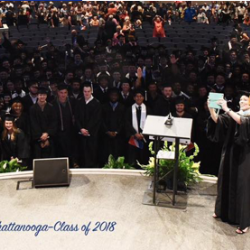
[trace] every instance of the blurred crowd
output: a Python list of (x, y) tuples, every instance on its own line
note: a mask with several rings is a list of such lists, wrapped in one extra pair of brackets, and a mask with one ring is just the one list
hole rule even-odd
[[(250, 61), (249, 38), (247, 33), (243, 31), (242, 25), (248, 25), (249, 2), (215, 2), (201, 6), (192, 6), (190, 2), (161, 3), (121, 2), (61, 2), (56, 5), (52, 2), (30, 2), (1, 2), (0, 12), (2, 19), (9, 25), (26, 25), (33, 19), (37, 19), (39, 24), (47, 24), (51, 27), (63, 26), (70, 27), (71, 42), (62, 48), (55, 47), (52, 42), (34, 49), (29, 48), (21, 39), (10, 41), (5, 34), (1, 41), (1, 47), (6, 50), (8, 56), (1, 57), (0, 64), (0, 108), (3, 128), (4, 115), (11, 112), (18, 120), (21, 114), (26, 114), (25, 122), (20, 122), (19, 126), (30, 139), (32, 145), (32, 132), (28, 126), (30, 117), (29, 109), (37, 100), (39, 87), (46, 88), (47, 103), (53, 103), (57, 100), (61, 85), (67, 85), (68, 97), (72, 103), (72, 114), (78, 102), (84, 98), (83, 87), (89, 84), (92, 90), (92, 94), (99, 102), (103, 108), (102, 120), (107, 122), (107, 117), (105, 111), (109, 103), (115, 103), (112, 94), (116, 88), (118, 96), (116, 101), (122, 105), (122, 116), (125, 120), (133, 104), (138, 101), (135, 97), (140, 93), (145, 104), (152, 114), (165, 116), (170, 112), (177, 117), (186, 117), (193, 118), (194, 124), (192, 135), (192, 142), (196, 142), (199, 146), (201, 151), (197, 160), (201, 160), (201, 173), (217, 174), (219, 164), (221, 145), (209, 141), (206, 136), (206, 126), (209, 113), (207, 106), (207, 95), (211, 92), (223, 93), (229, 107), (235, 110), (239, 110), (237, 91), (242, 90), (250, 91)], [(169, 51), (164, 45), (144, 47), (140, 47), (137, 43), (134, 29), (141, 29), (144, 22), (152, 23), (160, 21), (171, 25), (175, 22), (181, 22), (185, 25), (195, 22), (202, 22), (213, 25), (223, 24), (231, 27), (230, 37), (223, 47), (215, 36), (209, 46), (204, 46), (200, 52), (189, 46), (184, 51), (176, 50)], [(98, 26), (98, 38), (94, 47), (90, 46), (82, 34), (88, 26)], [(119, 141), (123, 155), (127, 156), (126, 146), (129, 139), (126, 126), (130, 122), (122, 119), (122, 137)], [(109, 138), (102, 138), (106, 133), (101, 125), (99, 132), (100, 146), (106, 145), (108, 139), (112, 140), (115, 134), (108, 134)], [(111, 153), (117, 156), (114, 148), (110, 148), (98, 163), (103, 164)], [(17, 112), (16, 102), (21, 103), (21, 108)], [(18, 12), (14, 12), (15, 4), (18, 8)], [(157, 37), (157, 28), (154, 32)]]
[(9, 1), (2, 1), (0, 4), (0, 19), (5, 19), (8, 26), (16, 25), (29, 24), (32, 19), (37, 19), (39, 24), (46, 23), (52, 27), (64, 27), (77, 25), (81, 25), (82, 29), (89, 25), (103, 27), (107, 19), (112, 16), (112, 20), (117, 24), (120, 24), (124, 30), (128, 30), (133, 26), (136, 28), (140, 28), (143, 21), (148, 21), (152, 23), (156, 15), (161, 16), (167, 23), (186, 21), (186, 22), (211, 23), (217, 23), (228, 24), (232, 22), (242, 23), (246, 25), (250, 25), (249, 13), (250, 9), (249, 1), (215, 1), (199, 5), (184, 1), (170, 2), (139, 2), (135, 1), (129, 2), (124, 1), (104, 2), (91, 1), (73, 2), (66, 2), (28, 1), (13, 2)]

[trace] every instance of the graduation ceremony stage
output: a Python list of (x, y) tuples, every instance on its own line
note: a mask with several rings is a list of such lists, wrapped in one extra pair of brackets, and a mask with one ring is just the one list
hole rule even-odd
[[(240, 235), (235, 234), (235, 227), (212, 218), (216, 194), (216, 180), (205, 180), (188, 191), (186, 210), (144, 205), (142, 203), (144, 193), (149, 185), (151, 179), (142, 175), (143, 171), (131, 170), (78, 169), (71, 171), (71, 182), (69, 187), (16, 190), (18, 180), (32, 177), (32, 171), (18, 173), (4, 174), (0, 175), (0, 235), (1, 249), (7, 250), (32, 249), (51, 249), (60, 250), (77, 249), (94, 250), (99, 249), (106, 250), (148, 250), (169, 250), (181, 249), (190, 250), (213, 250), (217, 249), (234, 250), (250, 249), (250, 234)], [(37, 237), (33, 231), (2, 231), (3, 226), (12, 223), (23, 225), (47, 225), (54, 227), (46, 231), (40, 231)], [(97, 222), (104, 225), (93, 232)], [(29, 183), (23, 184), (23, 188), (30, 187)], [(91, 230), (87, 230), (89, 222)], [(75, 231), (77, 225), (79, 230)], [(80, 226), (84, 226), (82, 231)], [(112, 223), (105, 227), (108, 223)]]

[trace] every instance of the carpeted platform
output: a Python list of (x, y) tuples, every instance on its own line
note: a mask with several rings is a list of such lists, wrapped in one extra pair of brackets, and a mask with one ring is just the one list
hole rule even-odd
[[(32, 249), (38, 250), (42, 249), (51, 250), (77, 249), (92, 250), (100, 249), (105, 250), (148, 250), (172, 250), (176, 249), (195, 250), (213, 250), (217, 249), (234, 250), (250, 249), (250, 234), (236, 235), (234, 227), (213, 219), (212, 216), (215, 198), (215, 184), (202, 184), (189, 191), (186, 210), (142, 205), (143, 196), (149, 184), (149, 178), (136, 176), (102, 175), (79, 175), (72, 178), (70, 187), (66, 188), (29, 189), (16, 191), (16, 180), (0, 180), (0, 220), (2, 226), (11, 223), (31, 225), (46, 224), (52, 227), (59, 221), (73, 226), (73, 230), (77, 224), (79, 231), (56, 231), (52, 228), (47, 231), (41, 231), (36, 238), (35, 232), (6, 232), (0, 231), (0, 239), (1, 249), (7, 250)], [(90, 232), (81, 231), (81, 226), (90, 223)], [(97, 231), (93, 231), (97, 222), (101, 225)], [(55, 230), (59, 229), (58, 223)]]

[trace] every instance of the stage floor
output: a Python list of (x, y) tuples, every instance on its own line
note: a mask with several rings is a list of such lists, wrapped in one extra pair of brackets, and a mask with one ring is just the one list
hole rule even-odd
[[(8, 250), (34, 249), (59, 250), (74, 249), (95, 250), (99, 249), (106, 250), (148, 250), (169, 250), (181, 249), (190, 250), (215, 250), (219, 249), (232, 250), (238, 250), (249, 249), (250, 243), (250, 233), (243, 235), (237, 235), (234, 227), (216, 220), (212, 218), (215, 196), (215, 184), (203, 184), (190, 191), (188, 195), (186, 210), (142, 205), (143, 196), (149, 184), (149, 178), (136, 176), (102, 175), (79, 175), (72, 178), (70, 187), (22, 190), (16, 191), (16, 180), (0, 180), (0, 216), (1, 226), (11, 223), (30, 225), (46, 224), (52, 227), (47, 231), (41, 231), (36, 238), (35, 232), (30, 231), (26, 232), (0, 231), (0, 237), (1, 249)], [(60, 228), (58, 221), (72, 226), (79, 231), (59, 231), (71, 228), (66, 226)], [(90, 221), (89, 232), (81, 225), (88, 225)], [(97, 226), (96, 231), (92, 231)]]

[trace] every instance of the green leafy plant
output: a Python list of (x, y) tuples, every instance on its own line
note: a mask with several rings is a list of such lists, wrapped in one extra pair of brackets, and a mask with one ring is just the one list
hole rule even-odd
[(107, 164), (104, 165), (103, 169), (134, 169), (130, 164), (126, 163), (125, 162), (125, 157), (118, 157), (116, 160), (113, 155), (109, 155)]
[[(199, 171), (200, 163), (201, 162), (194, 162), (194, 157), (198, 155), (199, 151), (199, 148), (197, 144), (194, 144), (195, 149), (193, 154), (189, 156), (186, 155), (186, 149), (185, 151), (186, 146), (180, 145), (179, 148), (179, 165), (178, 169), (177, 178), (178, 182), (183, 183), (187, 186), (190, 184), (196, 183), (200, 181), (201, 180)], [(159, 177), (162, 178), (168, 176), (173, 176), (174, 167), (175, 165), (175, 161), (173, 160), (161, 159), (159, 161)], [(155, 171), (155, 161), (154, 157), (150, 157), (149, 162), (147, 165), (143, 165), (139, 163), (138, 163), (145, 171), (146, 169), (145, 175), (149, 176), (153, 176)], [(166, 151), (170, 151), (174, 152), (175, 150), (175, 144), (170, 145), (169, 147), (167, 141), (165, 141), (163, 146), (161, 150)], [(149, 145), (149, 150), (152, 155), (155, 153), (153, 149), (153, 143), (152, 141)]]
[(15, 172), (23, 171), (24, 170), (28, 168), (26, 166), (22, 166), (19, 162), (18, 164), (18, 159), (13, 159), (10, 161), (5, 160), (0, 162), (0, 173)]

